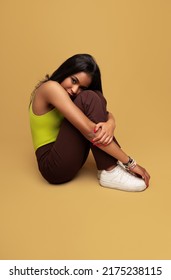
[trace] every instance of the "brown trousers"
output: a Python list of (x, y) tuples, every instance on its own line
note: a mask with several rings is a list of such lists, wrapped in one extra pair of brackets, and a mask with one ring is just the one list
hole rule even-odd
[[(64, 119), (61, 125), (60, 131), (57, 138), (55, 142), (45, 145), (37, 149), (36, 154), (39, 169), (42, 175), (49, 183), (54, 184), (60, 184), (72, 180), (73, 178), (81, 168), (85, 162), (91, 149), (96, 163), (97, 169), (101, 170), (109, 167), (116, 164), (117, 160), (103, 151), (101, 150), (86, 139), (68, 120)], [(88, 118), (95, 123), (101, 122), (105, 122), (107, 120), (106, 101), (100, 92), (95, 92), (90, 90), (86, 90), (81, 92), (74, 100), (75, 105), (79, 107)], [(114, 141), (118, 144), (114, 137)]]

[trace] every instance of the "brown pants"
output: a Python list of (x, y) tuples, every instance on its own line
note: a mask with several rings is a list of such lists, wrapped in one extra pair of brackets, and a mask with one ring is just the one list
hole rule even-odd
[[(116, 164), (117, 160), (95, 146), (84, 137), (68, 120), (64, 119), (61, 125), (60, 131), (57, 138), (55, 142), (47, 144), (37, 149), (36, 153), (39, 169), (42, 175), (49, 183), (54, 184), (60, 184), (71, 180), (78, 172), (85, 162), (91, 149), (98, 169), (100, 170), (105, 169), (111, 166)], [(106, 101), (101, 93), (94, 92), (94, 91), (87, 90), (81, 92), (74, 100), (75, 105), (79, 107), (87, 117), (95, 123), (101, 122), (105, 122), (107, 120)], [(115, 139), (114, 137), (114, 141), (119, 145)]]

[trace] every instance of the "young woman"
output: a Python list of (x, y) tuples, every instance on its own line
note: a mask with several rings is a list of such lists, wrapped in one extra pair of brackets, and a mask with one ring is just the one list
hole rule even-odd
[(106, 110), (106, 101), (103, 95), (100, 70), (97, 64), (92, 56), (88, 54), (77, 54), (66, 60), (51, 76), (47, 76), (35, 89), (32, 96), (29, 109), (32, 138), (39, 169), (43, 177), (51, 184), (60, 184), (72, 180), (84, 164), (91, 148), (97, 167), (97, 176), (101, 186), (127, 191), (140, 191), (144, 190), (148, 187), (150, 177), (147, 171), (126, 154), (120, 147), (114, 136), (115, 121), (111, 113)]

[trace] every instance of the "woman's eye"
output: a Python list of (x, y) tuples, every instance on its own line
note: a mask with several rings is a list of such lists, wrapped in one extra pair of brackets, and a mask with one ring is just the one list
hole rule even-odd
[(77, 81), (75, 80), (77, 79), (71, 78), (72, 79), (72, 83), (75, 84), (76, 84)]

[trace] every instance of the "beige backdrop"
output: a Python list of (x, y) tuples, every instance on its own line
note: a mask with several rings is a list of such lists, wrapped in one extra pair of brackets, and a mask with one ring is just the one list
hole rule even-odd
[[(171, 193), (170, 171), (171, 163), (171, 130), (170, 126), (171, 116), (171, 85), (170, 81), (171, 49), (171, 38), (170, 34), (171, 22), (171, 2), (166, 0), (86, 0), (48, 0), (5, 0), (1, 0), (0, 19), (1, 42), (0, 46), (1, 78), (0, 88), (1, 96), (1, 138), (0, 171), (1, 175), (0, 198), (0, 259), (171, 259), (171, 205), (170, 201)], [(142, 193), (126, 193), (100, 187), (97, 182), (95, 165), (91, 155), (83, 169), (72, 182), (56, 187), (48, 185), (38, 173), (30, 136), (28, 113), (29, 96), (36, 83), (47, 73), (51, 73), (69, 56), (82, 52), (90, 53), (95, 56), (102, 72), (104, 92), (108, 102), (108, 107), (115, 116), (117, 124), (116, 135), (124, 150), (150, 171), (152, 177), (150, 188)]]

